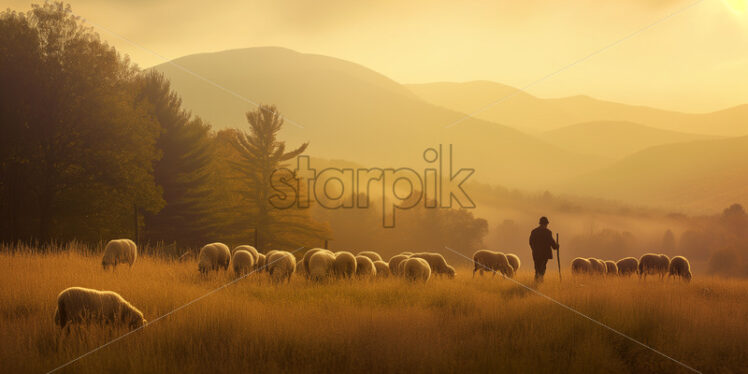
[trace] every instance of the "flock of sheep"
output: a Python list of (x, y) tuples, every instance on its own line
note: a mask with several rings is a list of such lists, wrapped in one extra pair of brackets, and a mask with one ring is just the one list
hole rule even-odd
[(676, 256), (671, 259), (666, 254), (658, 254), (648, 253), (643, 255), (638, 259), (632, 257), (628, 257), (621, 259), (616, 262), (609, 260), (605, 261), (594, 258), (585, 258), (577, 257), (572, 261), (571, 268), (573, 274), (608, 275), (612, 275), (629, 276), (635, 273), (645, 280), (647, 275), (659, 275), (662, 280), (666, 275), (669, 277), (678, 277), (687, 281), (690, 281), (692, 277), (689, 261), (683, 256)]
[[(433, 276), (455, 277), (455, 270), (440, 253), (428, 252), (403, 252), (393, 256), (386, 263), (377, 252), (364, 251), (356, 255), (348, 251), (332, 251), (320, 248), (308, 249), (298, 264), (293, 252), (272, 250), (262, 255), (253, 246), (241, 245), (231, 250), (224, 243), (210, 243), (201, 248), (198, 257), (198, 271), (203, 274), (221, 269), (228, 270), (230, 266), (237, 277), (242, 277), (254, 272), (266, 272), (274, 283), (289, 282), (294, 273), (310, 280), (320, 282), (348, 278), (371, 279), (395, 276), (414, 282), (427, 282)], [(58, 296), (54, 320), (61, 329), (72, 323), (92, 322), (109, 323), (136, 329), (144, 326), (147, 322), (140, 311), (115, 292), (72, 287), (61, 292)], [(678, 276), (687, 280), (691, 279), (690, 265), (684, 257), (677, 256), (670, 260), (666, 255), (646, 254), (639, 259), (628, 257), (615, 262), (596, 259), (574, 258), (571, 271), (575, 274), (603, 274), (630, 275), (637, 272), (641, 278), (651, 274)], [(486, 250), (477, 250), (473, 256), (473, 278), (478, 271), (482, 276), (484, 271), (497, 272), (509, 278), (514, 277), (520, 266), (519, 256)], [(104, 269), (126, 263), (131, 267), (137, 258), (137, 245), (129, 239), (118, 239), (107, 242), (101, 264)]]

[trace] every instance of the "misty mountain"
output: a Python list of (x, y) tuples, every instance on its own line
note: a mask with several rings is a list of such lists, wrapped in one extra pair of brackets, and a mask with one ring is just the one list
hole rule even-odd
[(547, 131), (579, 123), (603, 121), (632, 122), (657, 128), (682, 132), (726, 136), (739, 136), (748, 135), (748, 104), (709, 113), (685, 113), (642, 106), (630, 105), (601, 100), (586, 96), (577, 96), (548, 99), (539, 98), (523, 92), (517, 92), (516, 88), (486, 80), (461, 83), (445, 82), (405, 85), (414, 93), (428, 102), (465, 113), (475, 113), (488, 105), (508, 96), (513, 96), (474, 115), (478, 118), (503, 124), (532, 133)]
[(561, 148), (598, 156), (617, 159), (654, 146), (666, 144), (715, 138), (711, 136), (701, 135), (659, 129), (630, 122), (599, 121), (576, 124), (545, 132), (539, 135), (540, 138)]
[(182, 98), (185, 107), (212, 123), (218, 129), (227, 127), (246, 128), (244, 113), (255, 108), (254, 103), (274, 103), (287, 120), (281, 137), (291, 146), (310, 141), (308, 153), (316, 157), (348, 160), (366, 165), (382, 167), (412, 167), (418, 169), (435, 166), (425, 162), (422, 157), (424, 149), (442, 144), (453, 144), (453, 163), (456, 168), (475, 168), (476, 172), (473, 178), (514, 187), (543, 188), (551, 181), (557, 181), (595, 170), (603, 164), (601, 159), (562, 149), (507, 126), (478, 119), (468, 119), (452, 127), (446, 126), (464, 118), (464, 114), (425, 102), (403, 86), (380, 74), (359, 65), (331, 57), (301, 53), (281, 48), (264, 47), (191, 55), (154, 67), (165, 74)]

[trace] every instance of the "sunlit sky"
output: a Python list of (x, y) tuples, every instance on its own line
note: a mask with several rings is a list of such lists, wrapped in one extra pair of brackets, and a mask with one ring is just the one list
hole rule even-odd
[[(635, 0), (501, 1), (383, 0), (372, 2), (342, 0), (294, 1), (184, 0), (147, 1), (143, 0), (72, 0), (73, 12), (87, 19), (106, 40), (144, 67), (189, 54), (255, 46), (282, 46), (302, 52), (329, 55), (362, 64), (403, 83), (446, 81), (490, 80), (519, 87), (534, 81), (621, 39), (694, 2), (690, 0)], [(529, 89), (529, 93), (543, 97), (583, 94), (610, 100), (693, 112), (714, 110), (748, 102), (748, 13), (745, 0), (703, 0), (687, 10)], [(30, 9), (30, 1), (0, 0), (0, 7), (21, 10)]]

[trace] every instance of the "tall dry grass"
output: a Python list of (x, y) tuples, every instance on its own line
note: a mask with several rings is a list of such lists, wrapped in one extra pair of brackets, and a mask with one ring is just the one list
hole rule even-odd
[[(317, 285), (295, 276), (290, 284), (274, 285), (261, 275), (252, 275), (70, 365), (60, 372), (82, 373), (155, 372), (390, 372), (688, 372), (677, 364), (510, 282), (488, 276), (471, 280), (469, 268), (460, 268), (456, 280), (438, 279), (421, 286), (394, 279), (383, 281), (342, 281)], [(20, 251), (0, 254), (0, 360), (4, 372), (46, 372), (126, 332), (99, 326), (77, 329), (63, 336), (53, 323), (56, 295), (67, 286), (79, 286), (116, 291), (142, 310), (149, 322), (233, 279), (227, 272), (201, 277), (195, 263), (178, 263), (151, 257), (140, 257), (133, 268), (120, 267), (115, 271), (102, 271), (99, 257), (71, 251), (42, 254)], [(552, 272), (538, 290), (553, 298), (676, 359), (705, 372), (745, 372), (748, 355), (748, 280), (697, 278), (689, 284), (631, 279), (566, 278), (561, 284)], [(530, 285), (531, 275), (521, 271), (517, 280)]]

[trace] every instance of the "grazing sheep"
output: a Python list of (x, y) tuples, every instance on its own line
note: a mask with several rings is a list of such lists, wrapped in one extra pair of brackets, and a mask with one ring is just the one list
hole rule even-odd
[(388, 278), (391, 274), (391, 272), (388, 263), (387, 263), (383, 261), (374, 261), (373, 264), (376, 270), (376, 277), (379, 278)]
[(327, 251), (331, 253), (333, 253), (325, 249), (319, 248), (313, 248), (308, 250), (307, 250), (302, 258), (302, 265), (306, 271), (307, 275), (311, 274), (310, 273), (309, 268), (309, 261), (312, 255), (319, 251)]
[(266, 263), (264, 269), (264, 271), (268, 271), (269, 273), (270, 260), (271, 256), (275, 253), (280, 252), (276, 250), (270, 250), (265, 254), (266, 258)]
[(514, 276), (514, 271), (505, 254), (488, 250), (479, 250), (474, 253), (473, 258), (474, 263), (473, 278), (478, 270), (482, 277), (484, 270), (492, 271), (494, 277), (497, 271), (510, 278)]
[(506, 254), (507, 259), (510, 264), (512, 267), (515, 273), (519, 270), (521, 264), (520, 260), (518, 256), (514, 254)]
[(446, 275), (450, 278), (455, 278), (455, 270), (453, 266), (448, 265), (446, 261), (442, 255), (438, 253), (428, 252), (421, 252), (413, 255), (409, 258), (421, 258), (425, 260), (429, 263), (433, 275)]
[(638, 258), (630, 257), (626, 257), (616, 262), (617, 269), (620, 276), (628, 276), (637, 272), (639, 264)]
[(334, 254), (335, 255), (334, 270), (335, 275), (340, 278), (352, 278), (356, 273), (357, 266), (357, 262), (355, 256), (351, 252), (345, 251), (339, 251)]
[(404, 270), (404, 276), (407, 280), (415, 282), (417, 281), (421, 281), (425, 283), (428, 281), (431, 275), (431, 269), (428, 262), (424, 259), (420, 258), (409, 258), (403, 262)]
[(405, 263), (406, 261), (409, 257), (404, 260), (399, 262), (399, 263), (397, 266), (397, 271), (400, 276), (404, 276), (405, 274)]
[(109, 265), (116, 269), (117, 264), (122, 263), (128, 263), (131, 268), (137, 257), (137, 246), (132, 240), (126, 239), (116, 239), (108, 242), (105, 248), (102, 260), (102, 266), (105, 271)]
[(641, 256), (639, 260), (639, 277), (645, 279), (647, 275), (654, 274), (660, 275), (660, 278), (663, 279), (668, 271), (670, 263), (670, 261), (668, 257), (664, 255), (648, 253)]
[(128, 327), (132, 330), (145, 326), (147, 322), (140, 311), (115, 292), (109, 291), (101, 291), (79, 287), (72, 287), (64, 290), (57, 296), (57, 307), (54, 318), (55, 324), (63, 328), (70, 323), (109, 323)]
[(573, 274), (591, 274), (593, 271), (592, 263), (588, 259), (578, 257), (573, 260), (571, 265)]
[(235, 247), (232, 251), (232, 256), (236, 251), (240, 250), (244, 250), (247, 251), (251, 254), (252, 254), (254, 262), (256, 263), (259, 253), (255, 247), (248, 245), (242, 245)]
[(359, 255), (355, 257), (357, 264), (356, 269), (356, 273), (357, 277), (366, 278), (374, 277), (376, 274), (376, 269), (373, 262), (368, 256)]
[(383, 261), (382, 257), (377, 253), (373, 251), (362, 251), (356, 256), (364, 256), (369, 258), (372, 262), (375, 261)]
[(587, 260), (589, 261), (591, 265), (592, 273), (600, 274), (601, 275), (605, 275), (607, 271), (607, 269), (605, 263), (601, 260), (594, 258), (588, 258)]
[(198, 258), (198, 268), (201, 273), (206, 273), (212, 270), (217, 270), (222, 267), (227, 270), (228, 268), (231, 256), (228, 246), (222, 243), (217, 242), (206, 245), (201, 248)]
[(334, 273), (335, 257), (332, 252), (325, 250), (317, 251), (309, 258), (308, 264), (310, 280), (320, 281), (330, 278)]
[(669, 273), (668, 277), (674, 276), (679, 277), (687, 281), (690, 281), (692, 277), (689, 261), (685, 257), (681, 256), (676, 256), (670, 261), (669, 268)]
[(275, 282), (280, 282), (284, 281), (290, 282), (292, 274), (296, 271), (296, 258), (292, 253), (285, 251), (269, 251), (271, 252), (267, 259), (267, 268), (271, 279)]
[(610, 260), (606, 260), (608, 261), (604, 261), (604, 263), (606, 267), (606, 273), (610, 275), (618, 275), (618, 270), (617, 266), (615, 262)]
[(393, 275), (398, 276), (402, 275), (402, 273), (399, 269), (398, 265), (409, 257), (409, 255), (399, 254), (390, 258), (389, 263), (389, 267), (390, 271)]
[(252, 253), (248, 251), (244, 250), (238, 250), (233, 253), (231, 261), (232, 266), (236, 276), (242, 276), (250, 273), (254, 269), (255, 265), (255, 259)]
[(263, 254), (259, 253), (258, 256), (255, 266), (258, 272), (263, 270), (266, 264), (266, 258), (265, 254)]

